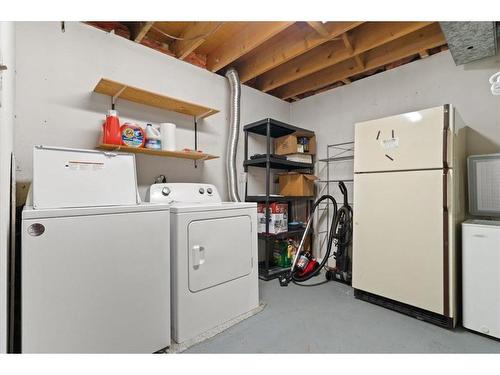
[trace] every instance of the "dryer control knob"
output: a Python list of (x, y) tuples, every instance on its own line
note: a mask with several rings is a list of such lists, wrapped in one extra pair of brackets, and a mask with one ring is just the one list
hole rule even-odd
[(213, 192), (212, 188), (208, 187), (210, 188), (207, 188), (207, 192), (208, 194), (212, 194)]
[(200, 194), (204, 194), (205, 191), (204, 188), (200, 187), (202, 188), (199, 188), (199, 192)]
[(171, 193), (171, 189), (168, 187), (164, 187), (161, 192), (162, 192), (162, 195), (167, 196)]

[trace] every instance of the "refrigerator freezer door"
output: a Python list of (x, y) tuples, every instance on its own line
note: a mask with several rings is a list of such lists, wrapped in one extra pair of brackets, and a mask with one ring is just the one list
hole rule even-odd
[(22, 352), (27, 353), (152, 353), (170, 345), (170, 297), (169, 210), (152, 212), (141, 212), (23, 220), (22, 233)]
[(446, 123), (445, 106), (438, 107), (355, 124), (355, 145), (354, 172), (374, 172), (381, 171), (443, 168), (443, 129)]
[(354, 200), (353, 259), (353, 287), (365, 291), (440, 314), (444, 314), (444, 282), (443, 229), (443, 173), (440, 169), (429, 171), (393, 172), (355, 175)]

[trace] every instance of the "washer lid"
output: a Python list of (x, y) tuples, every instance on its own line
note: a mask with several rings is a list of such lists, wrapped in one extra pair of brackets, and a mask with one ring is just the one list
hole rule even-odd
[(40, 146), (35, 146), (33, 152), (33, 176), (32, 193), (33, 205), (35, 209), (48, 209), (55, 208), (115, 206), (124, 205), (131, 205), (139, 203), (136, 178), (135, 159), (134, 154), (119, 153)]
[(248, 209), (256, 209), (258, 204), (251, 202), (231, 202), (209, 203), (175, 203), (175, 202), (171, 204), (171, 213), (196, 212), (219, 211), (227, 210)]
[(100, 215), (109, 214), (136, 213), (160, 211), (166, 211), (170, 210), (171, 205), (165, 204), (143, 203), (135, 205), (109, 206), (93, 207), (62, 208), (52, 209), (35, 209), (31, 206), (25, 206), (22, 212), (22, 219), (30, 219), (53, 218), (59, 217), (80, 216)]

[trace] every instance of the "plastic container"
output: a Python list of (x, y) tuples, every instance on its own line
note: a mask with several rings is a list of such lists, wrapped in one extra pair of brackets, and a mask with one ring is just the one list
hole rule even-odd
[(156, 128), (151, 125), (153, 124), (147, 124), (145, 132), (146, 138), (145, 147), (151, 149), (161, 150), (161, 146), (162, 144), (160, 131)]
[(102, 143), (107, 144), (114, 144), (118, 145), (122, 144), (121, 134), (121, 130), (117, 111), (113, 110), (109, 110), (105, 120), (102, 127), (103, 135)]
[(121, 143), (126, 146), (131, 147), (137, 147), (135, 148), (143, 147), (145, 142), (145, 134), (143, 129), (139, 126), (135, 124), (129, 123), (125, 123), (120, 127), (121, 133)]

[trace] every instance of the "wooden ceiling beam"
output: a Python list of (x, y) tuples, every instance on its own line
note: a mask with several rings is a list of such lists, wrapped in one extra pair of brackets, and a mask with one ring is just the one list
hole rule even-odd
[(354, 51), (354, 48), (350, 37), (349, 36), (347, 32), (342, 34), (342, 40), (346, 49), (351, 53), (355, 52)]
[(207, 56), (207, 67), (210, 71), (215, 72), (225, 67), (279, 33), (294, 23), (292, 22), (252, 22), (247, 25), (238, 33), (218, 47)]
[(179, 59), (183, 60), (188, 57), (190, 53), (195, 51), (199, 46), (203, 44), (210, 35), (212, 33), (219, 27), (221, 23), (215, 22), (195, 22), (193, 25), (188, 27), (181, 33), (179, 37), (185, 40), (176, 40), (172, 47), (172, 49), (175, 54)]
[(291, 26), (281, 38), (274, 38), (260, 47), (259, 46), (258, 53), (252, 53), (244, 57), (237, 67), (241, 82), (245, 83), (254, 78), (328, 41), (337, 37), (343, 33), (356, 27), (363, 22), (328, 22), (323, 26), (328, 32), (328, 36), (324, 37), (320, 35), (315, 31), (310, 29), (304, 25), (300, 28), (298, 24), (292, 28)]
[(315, 21), (311, 21), (306, 23), (313, 29), (321, 36), (325, 38), (328, 38), (330, 33), (329, 34), (329, 30), (326, 28), (324, 23)]
[(440, 28), (438, 23), (434, 23), (426, 27), (401, 38), (395, 40), (369, 51), (365, 55), (365, 63), (363, 68), (358, 65), (353, 57), (349, 59), (286, 85), (275, 90), (270, 93), (283, 99), (287, 99), (308, 92), (321, 89), (331, 84), (352, 76), (381, 67), (406, 57), (414, 55), (418, 55), (420, 51), (441, 46), (447, 42)]
[(353, 52), (346, 48), (344, 40), (340, 41), (331, 41), (323, 44), (302, 55), (263, 74), (256, 80), (256, 88), (262, 91), (267, 92), (276, 88), (294, 81), (353, 57), (364, 52), (409, 34), (424, 27), (428, 26), (432, 22), (367, 22), (354, 29), (349, 36), (349, 43), (352, 43)]
[(134, 23), (134, 27), (133, 25), (131, 32), (131, 37), (135, 42), (140, 43), (145, 37), (151, 28), (154, 24), (154, 22), (150, 21), (146, 22), (144, 22)]

